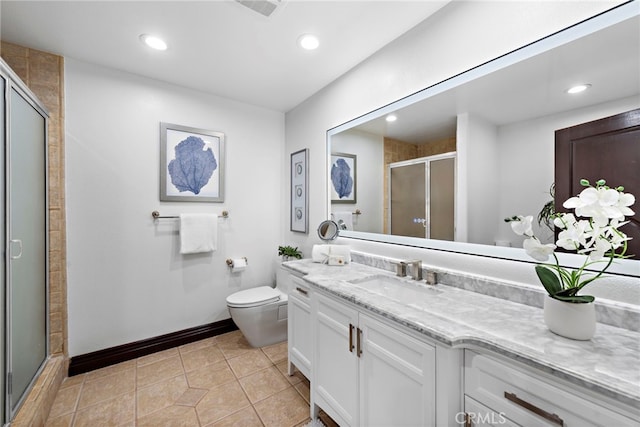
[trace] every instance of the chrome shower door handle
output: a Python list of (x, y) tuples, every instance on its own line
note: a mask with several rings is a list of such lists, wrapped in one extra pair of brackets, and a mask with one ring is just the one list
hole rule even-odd
[(23, 253), (23, 249), (22, 242), (20, 239), (11, 239), (10, 241), (10, 245), (12, 245), (17, 244), (19, 248), (19, 252), (17, 255), (13, 255), (13, 247), (10, 247), (10, 254), (10, 259), (15, 260), (20, 259)]

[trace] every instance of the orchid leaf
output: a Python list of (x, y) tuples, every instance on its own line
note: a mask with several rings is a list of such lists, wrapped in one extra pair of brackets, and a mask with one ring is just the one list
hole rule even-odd
[(594, 301), (596, 297), (589, 295), (583, 295), (563, 296), (555, 295), (551, 296), (556, 299), (564, 302), (575, 303), (590, 303)]
[(563, 290), (562, 285), (557, 275), (549, 268), (545, 266), (541, 265), (537, 265), (535, 268), (536, 273), (540, 281), (550, 295), (553, 296)]
[(576, 296), (577, 292), (581, 289), (576, 287), (575, 287), (573, 288), (568, 288), (561, 291), (552, 296), (556, 297), (560, 297), (562, 298), (567, 297), (571, 297)]

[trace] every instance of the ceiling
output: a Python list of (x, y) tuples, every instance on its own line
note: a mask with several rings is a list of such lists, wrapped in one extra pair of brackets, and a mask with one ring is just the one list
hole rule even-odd
[[(0, 37), (5, 41), (75, 59), (113, 68), (282, 112), (287, 112), (372, 54), (428, 17), (448, 2), (432, 0), (410, 1), (399, 0), (345, 1), (269, 0), (280, 3), (274, 13), (266, 17), (232, 0), (184, 1), (22, 1), (0, 0)], [(138, 40), (143, 33), (161, 36), (169, 44), (166, 51), (152, 51)], [(320, 38), (320, 48), (306, 52), (297, 46), (297, 38), (304, 33), (313, 33)]]

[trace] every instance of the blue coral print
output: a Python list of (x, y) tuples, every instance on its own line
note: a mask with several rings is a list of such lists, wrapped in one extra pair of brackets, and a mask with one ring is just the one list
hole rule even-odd
[(351, 169), (344, 159), (339, 159), (332, 165), (331, 172), (331, 180), (334, 188), (339, 198), (347, 197), (351, 195), (353, 188), (353, 179), (351, 176)]
[(181, 192), (188, 191), (194, 194), (199, 194), (201, 190), (209, 181), (218, 166), (213, 152), (205, 142), (201, 138), (194, 136), (190, 136), (175, 146), (175, 159), (170, 161), (168, 165), (168, 171), (171, 177), (172, 184)]

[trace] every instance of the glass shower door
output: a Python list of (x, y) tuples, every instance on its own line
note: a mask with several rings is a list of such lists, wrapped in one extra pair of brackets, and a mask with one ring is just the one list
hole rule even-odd
[(455, 154), (449, 153), (438, 155), (389, 164), (390, 198), (389, 215), (390, 233), (395, 235), (453, 241), (455, 236), (454, 218), (455, 190)]
[(442, 240), (453, 241), (455, 232), (454, 226), (455, 160), (452, 156), (447, 158), (437, 159), (429, 161), (429, 189), (428, 193), (429, 197), (428, 203), (429, 211), (428, 216), (429, 220), (429, 238), (433, 239)]
[(394, 235), (417, 237), (428, 237), (426, 228), (423, 223), (416, 220), (426, 220), (426, 169), (424, 161), (413, 164), (393, 166), (390, 169), (390, 233)]
[(8, 415), (11, 419), (47, 357), (47, 252), (46, 181), (46, 118), (13, 87), (10, 92), (8, 157), (7, 228), (7, 255), (8, 261), (7, 306), (8, 322), (7, 329), (8, 411)]

